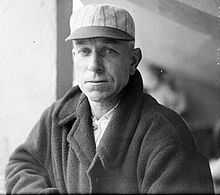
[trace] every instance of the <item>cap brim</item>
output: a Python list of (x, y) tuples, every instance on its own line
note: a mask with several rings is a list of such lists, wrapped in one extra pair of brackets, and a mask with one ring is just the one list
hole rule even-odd
[(65, 39), (66, 41), (71, 40), (81, 39), (92, 38), (104, 37), (109, 38), (117, 39), (122, 40), (133, 41), (134, 39), (134, 37), (133, 37), (127, 33), (121, 30), (115, 28), (104, 26), (84, 26), (86, 27), (81, 27), (76, 30), (72, 33)]

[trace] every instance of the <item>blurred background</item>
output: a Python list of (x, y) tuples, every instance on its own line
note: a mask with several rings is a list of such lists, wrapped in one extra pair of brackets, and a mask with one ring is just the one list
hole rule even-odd
[(10, 154), (19, 144), (23, 142), (45, 108), (55, 100), (59, 98), (71, 87), (74, 80), (74, 71), (72, 66), (71, 43), (64, 40), (69, 33), (69, 18), (73, 10), (89, 3), (109, 3), (127, 8), (134, 17), (136, 25), (136, 47), (141, 47), (143, 56), (139, 69), (143, 77), (145, 91), (153, 96), (161, 103), (179, 113), (188, 122), (199, 149), (210, 161), (210, 165), (215, 182), (217, 193), (220, 176), (219, 148), (220, 118), (220, 0), (101, 0), (37, 0), (0, 0), (0, 7), (0, 64), (1, 68), (0, 85), (0, 105), (1, 109), (0, 116), (0, 192), (4, 192), (4, 181), (3, 177), (6, 163)]

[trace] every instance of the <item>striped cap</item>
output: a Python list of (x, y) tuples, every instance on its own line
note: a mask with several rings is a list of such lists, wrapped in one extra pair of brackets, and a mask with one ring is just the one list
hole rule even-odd
[(70, 22), (70, 31), (71, 29), (70, 35), (65, 40), (79, 39), (90, 38), (100, 37), (104, 37), (123, 40), (135, 40), (135, 26), (134, 21), (132, 17), (127, 10), (117, 7), (111, 5), (97, 4), (89, 4), (76, 11), (71, 15)]

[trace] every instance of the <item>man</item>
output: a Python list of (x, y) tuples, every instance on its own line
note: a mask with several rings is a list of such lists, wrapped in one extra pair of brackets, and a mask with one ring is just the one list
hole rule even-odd
[(213, 193), (213, 185), (208, 162), (197, 150), (192, 137), (186, 125), (179, 115), (157, 103), (151, 96), (143, 93), (143, 87), (141, 75), (136, 68), (141, 59), (141, 52), (139, 48), (134, 48), (135, 33), (133, 19), (126, 10), (108, 5), (87, 5), (72, 15), (70, 22), (71, 32), (67, 40), (73, 40), (73, 58), (78, 86), (74, 87), (61, 99), (56, 102), (45, 111), (25, 142), (11, 155), (6, 172), (6, 189), (8, 193), (132, 193), (179, 193), (194, 192)]

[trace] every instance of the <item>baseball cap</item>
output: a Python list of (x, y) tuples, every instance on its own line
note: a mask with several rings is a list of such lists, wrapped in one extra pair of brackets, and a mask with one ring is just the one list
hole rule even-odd
[(135, 26), (134, 21), (132, 17), (128, 11), (122, 8), (111, 5), (103, 4), (88, 4), (74, 12), (72, 14), (70, 18), (70, 35), (65, 40), (80, 39), (90, 38), (105, 37), (110, 38), (130, 41), (135, 39)]

